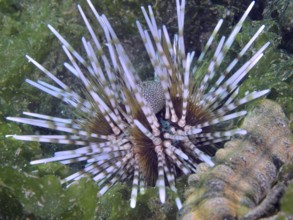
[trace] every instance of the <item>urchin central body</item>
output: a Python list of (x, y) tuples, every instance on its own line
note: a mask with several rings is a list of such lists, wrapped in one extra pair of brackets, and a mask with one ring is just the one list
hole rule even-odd
[[(165, 102), (166, 104), (165, 96), (162, 96), (163, 89), (160, 83), (153, 81), (143, 82), (142, 93), (156, 116), (158, 123), (158, 132), (154, 133), (148, 132), (152, 129), (150, 127), (146, 128), (140, 121), (135, 120), (136, 126), (132, 128), (132, 136), (131, 140), (136, 149), (135, 152), (137, 154), (138, 164), (141, 170), (147, 185), (153, 186), (157, 184), (158, 178), (157, 166), (158, 162), (158, 154), (162, 154), (161, 156), (164, 160), (165, 172), (170, 172), (176, 177), (178, 172), (182, 172), (186, 175), (196, 171), (196, 164), (202, 161), (207, 163), (212, 166), (214, 165), (209, 155), (206, 154), (199, 149), (189, 138), (194, 137), (203, 130), (199, 128), (195, 128), (200, 121), (207, 121), (208, 118), (211, 118), (209, 111), (205, 111), (196, 106), (193, 106), (193, 112), (186, 106), (188, 116), (184, 119), (184, 123), (178, 119), (183, 117), (180, 113), (183, 109), (177, 104), (182, 103), (176, 96), (176, 103), (177, 105), (174, 111), (176, 115), (173, 120), (165, 112)], [(188, 106), (196, 105), (196, 103), (188, 98), (187, 103)], [(193, 121), (193, 126), (189, 123)], [(197, 142), (201, 142), (199, 138)]]
[[(8, 117), (9, 120), (60, 131), (61, 135), (11, 135), (16, 139), (23, 140), (75, 145), (77, 149), (55, 152), (53, 157), (35, 160), (30, 164), (37, 164), (58, 161), (64, 164), (86, 162), (84, 168), (62, 180), (63, 183), (72, 183), (85, 176), (90, 176), (99, 186), (101, 195), (118, 182), (132, 181), (131, 207), (135, 207), (138, 190), (143, 194), (145, 186), (157, 186), (162, 204), (166, 198), (166, 185), (174, 192), (178, 209), (182, 207), (175, 184), (175, 180), (179, 173), (189, 174), (196, 171), (197, 164), (201, 161), (213, 166), (209, 151), (209, 146), (226, 140), (235, 134), (245, 134), (245, 131), (237, 128), (223, 128), (219, 126), (223, 122), (244, 116), (247, 111), (234, 111), (238, 106), (265, 95), (270, 91), (254, 91), (237, 100), (239, 87), (247, 74), (260, 59), (269, 42), (262, 46), (247, 62), (235, 68), (239, 61), (262, 31), (264, 26), (260, 28), (227, 67), (219, 69), (237, 34), (254, 3), (252, 2), (227, 39), (223, 36), (219, 41), (205, 73), (198, 71), (206, 60), (205, 56), (216, 37), (223, 20), (219, 21), (198, 60), (194, 59), (194, 52), (185, 53), (183, 33), (185, 1), (177, 1), (178, 32), (172, 42), (166, 27), (158, 28), (151, 7), (142, 10), (149, 30), (145, 30), (137, 20), (138, 29), (154, 70), (154, 81), (141, 81), (106, 16), (98, 14), (92, 3), (88, 0), (90, 8), (105, 34), (105, 42), (100, 42), (91, 25), (80, 6), (78, 8), (89, 32), (91, 40), (81, 39), (86, 55), (82, 56), (49, 24), (50, 29), (62, 43), (62, 47), (70, 62), (63, 65), (82, 83), (83, 89), (79, 94), (71, 86), (67, 85), (29, 56), (26, 57), (53, 81), (54, 85), (41, 81), (25, 80), (31, 85), (65, 102), (78, 113), (78, 120), (60, 118), (36, 113), (23, 112), (31, 118)], [(196, 73), (203, 77), (199, 83), (194, 81)]]

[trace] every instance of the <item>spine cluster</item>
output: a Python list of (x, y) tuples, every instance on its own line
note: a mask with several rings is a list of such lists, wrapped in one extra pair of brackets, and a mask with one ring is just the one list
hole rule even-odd
[[(68, 59), (64, 66), (75, 80), (80, 82), (81, 90), (67, 84), (29, 56), (26, 56), (52, 82), (25, 80), (32, 86), (68, 104), (77, 118), (61, 118), (38, 113), (24, 112), (27, 117), (7, 117), (8, 120), (54, 130), (58, 134), (50, 135), (7, 135), (19, 140), (44, 142), (71, 145), (71, 149), (59, 150), (52, 156), (31, 161), (31, 165), (52, 162), (67, 164), (77, 163), (81, 169), (61, 181), (69, 185), (86, 176), (90, 176), (99, 186), (99, 195), (103, 195), (112, 187), (118, 183), (133, 183), (129, 202), (133, 209), (136, 205), (138, 193), (144, 194), (145, 187), (157, 187), (161, 204), (166, 201), (168, 186), (173, 192), (177, 206), (180, 210), (182, 206), (176, 187), (176, 179), (182, 174), (188, 175), (197, 171), (198, 164), (204, 162), (210, 166), (214, 166), (213, 156), (215, 151), (214, 144), (229, 140), (234, 135), (245, 135), (247, 130), (233, 126), (222, 126), (227, 122), (243, 117), (248, 112), (235, 110), (241, 105), (268, 94), (269, 90), (247, 92), (244, 96), (239, 97), (239, 88), (250, 71), (263, 56), (269, 42), (256, 49), (247, 60), (242, 61), (265, 27), (263, 25), (259, 29), (232, 60), (225, 60), (229, 51), (253, 6), (254, 2), (250, 4), (238, 22), (227, 37), (218, 35), (223, 22), (222, 18), (217, 24), (203, 50), (197, 59), (194, 51), (189, 51), (185, 48), (184, 35), (185, 0), (176, 0), (178, 31), (172, 38), (166, 26), (160, 27), (157, 23), (152, 8), (141, 8), (147, 27), (137, 21), (137, 27), (154, 72), (153, 80), (143, 81), (135, 69), (107, 17), (99, 14), (90, 0), (87, 0), (93, 19), (89, 19), (78, 4), (78, 9), (88, 31), (86, 37), (82, 37), (83, 54), (76, 49), (52, 26), (48, 25), (53, 34), (58, 38)], [(91, 21), (96, 20), (103, 32), (103, 36), (97, 36)]]

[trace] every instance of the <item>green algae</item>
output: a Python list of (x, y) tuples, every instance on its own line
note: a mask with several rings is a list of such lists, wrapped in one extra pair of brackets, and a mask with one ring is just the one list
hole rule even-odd
[[(10, 197), (15, 198), (20, 203), (23, 208), (23, 215), (32, 215), (41, 217), (45, 218), (49, 218), (53, 213), (59, 213), (67, 207), (62, 207), (62, 203), (64, 204), (62, 200), (62, 189), (58, 180), (55, 176), (46, 176), (42, 178), (37, 178), (30, 176), (26, 173), (21, 173), (11, 168), (4, 167), (0, 169), (0, 176), (1, 188), (2, 192), (7, 193), (7, 195), (9, 191)], [(10, 216), (2, 216), (9, 219)], [(2, 203), (0, 207), (3, 207)]]
[(29, 161), (34, 157), (39, 154), (40, 154), (39, 143), (32, 142), (30, 143), (24, 143), (20, 141), (16, 141), (11, 139), (12, 138), (5, 138), (5, 135), (8, 134), (19, 132), (21, 132), (21, 130), (18, 126), (13, 123), (8, 123), (0, 122), (0, 153), (1, 151), (0, 158), (0, 167), (4, 167), (5, 166), (10, 167), (14, 167), (18, 169), (22, 169), (27, 170), (29, 166)]
[[(109, 219), (113, 220), (120, 219), (139, 219), (143, 220), (160, 219), (176, 219), (177, 211), (178, 211), (176, 206), (174, 203), (174, 196), (168, 196), (166, 203), (162, 205), (157, 195), (158, 194), (157, 189), (153, 188), (147, 189), (144, 194), (139, 194), (137, 199), (137, 203), (135, 209), (132, 209), (129, 204), (130, 188), (126, 185), (117, 184), (116, 186), (100, 198), (96, 210), (96, 214), (95, 219)], [(168, 188), (168, 195), (172, 194)]]
[[(85, 178), (81, 180), (67, 189), (61, 186), (60, 181), (56, 176), (48, 175), (41, 177), (36, 177), (24, 172), (19, 172), (13, 168), (5, 167), (0, 167), (0, 188), (1, 198), (9, 198), (8, 201), (1, 199), (0, 210), (3, 218), (10, 219), (16, 215), (20, 217), (30, 216), (31, 218), (38, 219), (93, 219), (97, 201), (97, 186), (93, 181)], [(16, 207), (20, 213), (11, 212), (7, 212), (7, 209), (11, 209), (11, 207)], [(2, 213), (5, 213), (4, 217)]]
[(293, 184), (291, 183), (286, 190), (286, 191), (282, 199), (281, 200), (281, 210), (286, 213), (292, 215), (293, 215), (293, 210), (292, 206), (293, 202)]
[[(41, 57), (48, 53), (51, 48), (44, 48), (44, 44), (49, 40), (49, 34), (46, 30), (46, 27), (42, 21), (49, 16), (51, 12), (50, 8), (48, 4), (42, 5), (41, 1), (36, 1), (36, 4), (28, 4), (26, 5), (20, 4), (19, 9), (10, 16), (3, 12), (1, 14), (1, 33), (0, 37), (1, 41), (1, 57), (0, 55), (1, 63), (1, 98), (7, 101), (19, 93), (18, 89), (23, 82), (24, 76), (30, 72), (33, 68), (27, 62), (24, 56), (28, 51), (34, 51), (34, 56)], [(30, 22), (32, 16), (34, 16), (35, 23)], [(12, 1), (10, 5), (5, 7), (8, 8), (13, 7)], [(9, 1), (5, 2), (8, 4)]]
[(282, 49), (278, 49), (281, 40), (280, 37), (280, 31), (277, 23), (272, 20), (260, 21), (246, 22), (243, 28), (244, 31), (240, 33), (236, 40), (239, 46), (244, 46), (251, 36), (251, 34), (256, 32), (259, 27), (263, 24), (265, 25), (265, 31), (259, 38), (256, 43), (255, 47), (259, 48), (267, 42), (270, 42), (270, 45), (264, 53), (264, 55), (258, 63), (249, 73), (248, 77), (243, 84), (241, 88), (241, 92), (252, 91), (266, 89), (270, 89), (271, 91), (268, 97), (278, 102), (283, 108), (287, 115), (293, 114), (293, 89), (292, 85), (293, 61), (293, 56)]

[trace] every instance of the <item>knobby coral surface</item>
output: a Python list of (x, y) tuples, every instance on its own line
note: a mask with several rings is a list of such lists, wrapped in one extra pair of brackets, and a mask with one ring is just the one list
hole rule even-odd
[(289, 123), (280, 106), (275, 102), (268, 100), (264, 100), (252, 110), (245, 119), (241, 127), (249, 133), (244, 137), (236, 137), (226, 143), (224, 148), (220, 150), (216, 153), (216, 167), (210, 168), (202, 164), (198, 172), (190, 176), (189, 181), (190, 187), (186, 194), (187, 198), (181, 212), (181, 219), (187, 220), (194, 219), (257, 219), (276, 211), (274, 206), (277, 202), (284, 188), (284, 183), (278, 181), (278, 172), (283, 165), (292, 163), (293, 149), (291, 141), (291, 134), (288, 123)]

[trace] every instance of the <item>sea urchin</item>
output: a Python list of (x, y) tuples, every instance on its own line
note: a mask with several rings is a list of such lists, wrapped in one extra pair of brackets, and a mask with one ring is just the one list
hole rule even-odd
[[(239, 106), (266, 94), (268, 90), (251, 92), (241, 99), (237, 99), (239, 87), (247, 74), (261, 58), (265, 49), (270, 44), (267, 43), (254, 53), (251, 58), (236, 70), (233, 69), (265, 27), (260, 28), (227, 67), (223, 68), (223, 60), (254, 4), (252, 2), (227, 39), (223, 35), (218, 43), (205, 73), (198, 71), (207, 60), (206, 55), (224, 20), (219, 21), (199, 57), (195, 59), (195, 52), (186, 53), (183, 35), (185, 0), (177, 1), (178, 32), (171, 41), (166, 27), (158, 28), (152, 9), (148, 6), (148, 11), (142, 7), (142, 11), (149, 29), (143, 29), (141, 23), (137, 21), (137, 26), (154, 70), (154, 80), (142, 81), (133, 66), (105, 15), (99, 15), (90, 0), (88, 4), (105, 34), (104, 41), (100, 42), (80, 5), (78, 8), (91, 37), (90, 41), (82, 38), (86, 56), (81, 56), (51, 25), (47, 26), (60, 41), (70, 63), (63, 64), (83, 85), (81, 92), (76, 92), (29, 56), (26, 57), (53, 81), (55, 86), (40, 80), (36, 82), (26, 79), (27, 83), (63, 101), (72, 107), (79, 117), (78, 119), (66, 119), (35, 113), (23, 112), (31, 118), (7, 117), (8, 120), (55, 130), (62, 133), (58, 135), (7, 135), (19, 140), (44, 142), (73, 145), (77, 146), (75, 150), (56, 151), (53, 157), (35, 160), (30, 164), (38, 164), (56, 161), (65, 164), (84, 162), (85, 166), (80, 170), (62, 180), (63, 183), (71, 183), (85, 176), (91, 176), (100, 188), (99, 194), (103, 194), (112, 186), (118, 182), (132, 182), (130, 206), (135, 208), (138, 188), (142, 194), (146, 186), (154, 186), (158, 187), (160, 202), (165, 203), (167, 185), (177, 195), (175, 199), (178, 209), (182, 207), (175, 184), (175, 178), (182, 173), (187, 174), (196, 172), (197, 163), (204, 162), (213, 167), (210, 148), (212, 144), (224, 141), (236, 134), (245, 134), (246, 130), (219, 127), (222, 122), (244, 116), (247, 111), (231, 112)], [(194, 78), (202, 73), (201, 81)]]

